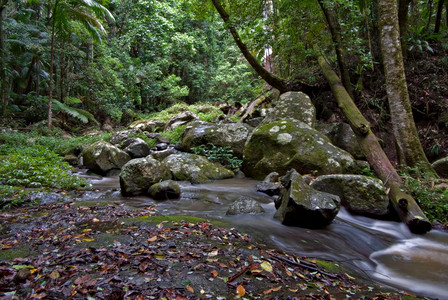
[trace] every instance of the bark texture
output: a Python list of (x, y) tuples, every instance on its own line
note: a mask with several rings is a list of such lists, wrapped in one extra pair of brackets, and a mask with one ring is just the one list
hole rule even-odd
[(323, 57), (319, 57), (319, 64), (325, 77), (329, 83), (335, 97), (342, 111), (348, 120), (357, 137), (357, 139), (368, 161), (378, 176), (390, 190), (389, 195), (390, 200), (393, 206), (400, 218), (409, 228), (412, 232), (422, 234), (431, 230), (431, 224), (411, 195), (405, 193), (401, 191), (402, 182), (401, 178), (389, 160), (379, 143), (377, 138), (371, 130), (368, 122), (363, 116), (345, 89), (340, 79)]
[(401, 164), (412, 167), (421, 167), (423, 171), (436, 175), (425, 155), (423, 149), (419, 140), (417, 130), (413, 118), (406, 80), (402, 53), (401, 49), (398, 19), (397, 0), (379, 0), (379, 19), (381, 35), (380, 41), (385, 75), (386, 79), (386, 87), (388, 98), (393, 131), (396, 141), (398, 158)]
[(6, 94), (6, 86), (7, 86), (5, 70), (5, 55), (3, 32), (3, 12), (6, 7), (8, 0), (2, 0), (0, 3), (0, 77), (1, 91), (0, 89), (2, 107), (1, 114), (3, 116), (5, 116), (6, 112), (7, 101)]

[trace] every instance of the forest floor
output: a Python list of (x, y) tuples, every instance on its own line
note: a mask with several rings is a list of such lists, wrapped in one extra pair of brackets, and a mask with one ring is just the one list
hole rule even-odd
[(139, 209), (127, 207), (118, 203), (102, 202), (69, 202), (14, 209), (0, 214), (0, 299), (215, 299), (347, 299), (413, 299), (417, 297), (405, 292), (401, 292), (367, 281), (336, 263), (312, 258), (299, 258), (266, 246), (255, 241), (249, 236), (225, 225), (191, 217), (158, 216), (155, 206)]

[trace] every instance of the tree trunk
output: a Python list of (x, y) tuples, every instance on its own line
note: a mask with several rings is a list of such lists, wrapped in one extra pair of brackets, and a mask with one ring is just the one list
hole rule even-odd
[(6, 114), (7, 101), (6, 94), (6, 89), (7, 81), (6, 83), (5, 64), (5, 54), (3, 32), (3, 12), (5, 8), (8, 1), (9, 0), (2, 0), (0, 3), (0, 77), (1, 91), (0, 89), (1, 100), (2, 106), (1, 115), (3, 118)]
[(335, 97), (342, 111), (348, 120), (367, 159), (377, 175), (389, 189), (389, 195), (391, 203), (401, 219), (409, 228), (414, 233), (422, 234), (431, 230), (431, 224), (411, 195), (405, 193), (401, 191), (402, 182), (401, 178), (391, 163), (381, 147), (376, 137), (371, 130), (368, 122), (363, 116), (345, 89), (341, 81), (323, 57), (319, 57), (318, 61), (324, 75), (329, 83)]
[(392, 127), (396, 142), (399, 161), (401, 164), (412, 167), (420, 167), (423, 171), (431, 174), (437, 176), (431, 165), (428, 161), (419, 140), (417, 130), (414, 121), (406, 82), (403, 59), (401, 48), (397, 16), (397, 2), (394, 0), (379, 0), (379, 19), (381, 35), (380, 41), (386, 82), (386, 86), (391, 116)]
[(438, 3), (436, 18), (435, 22), (435, 26), (434, 33), (436, 33), (436, 34), (440, 32), (441, 18), (442, 20), (443, 5), (445, 0), (439, 0)]
[(55, 32), (55, 22), (54, 18), (55, 18), (54, 14), (56, 10), (56, 8), (53, 14), (53, 16), (51, 37), (50, 56), (50, 60), (49, 81), (49, 92), (48, 111), (47, 124), (50, 131), (52, 130), (52, 111), (53, 91), (53, 82), (54, 60), (54, 54)]
[(411, 1), (412, 0), (399, 0), (398, 3), (398, 16), (400, 32), (400, 37), (402, 45), (402, 51), (403, 57), (407, 57), (407, 46), (406, 39), (408, 22), (409, 10), (409, 5)]
[(332, 9), (328, 8), (324, 1), (325, 0), (317, 0), (326, 18), (328, 24), (334, 47), (336, 54), (338, 66), (344, 86), (352, 99), (353, 97), (353, 90), (348, 70), (344, 52), (342, 46), (341, 30), (334, 11)]

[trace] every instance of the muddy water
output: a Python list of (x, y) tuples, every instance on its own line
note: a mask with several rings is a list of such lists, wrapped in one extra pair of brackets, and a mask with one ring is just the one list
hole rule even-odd
[[(182, 183), (182, 194), (181, 199), (157, 202), (147, 197), (122, 197), (119, 191), (118, 178), (104, 178), (91, 181), (101, 191), (100, 196), (106, 200), (122, 202), (135, 207), (144, 207), (157, 203), (157, 210), (164, 214), (183, 214), (224, 221), (232, 226), (250, 234), (268, 245), (277, 247), (286, 252), (338, 261), (358, 272), (361, 277), (401, 289), (414, 292), (419, 295), (448, 300), (448, 233), (433, 231), (423, 236), (411, 234), (403, 224), (389, 221), (380, 221), (358, 216), (354, 216), (342, 209), (332, 224), (323, 230), (310, 230), (301, 228), (284, 226), (272, 218), (275, 210), (272, 198), (256, 192), (254, 188), (257, 182), (249, 179), (232, 179), (197, 185)], [(226, 216), (226, 211), (230, 203), (242, 195), (251, 197), (259, 201), (265, 210), (264, 214), (240, 216)], [(99, 193), (91, 193), (84, 197), (96, 198)]]

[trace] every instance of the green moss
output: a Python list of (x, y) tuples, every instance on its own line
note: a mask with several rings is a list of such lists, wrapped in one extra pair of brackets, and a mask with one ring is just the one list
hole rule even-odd
[(11, 261), (17, 258), (23, 258), (33, 256), (34, 253), (29, 245), (22, 245), (24, 246), (16, 247), (0, 251), (0, 261), (4, 260), (7, 261)]
[(328, 271), (336, 273), (341, 271), (341, 265), (337, 262), (314, 259), (306, 259), (309, 261), (314, 263)]

